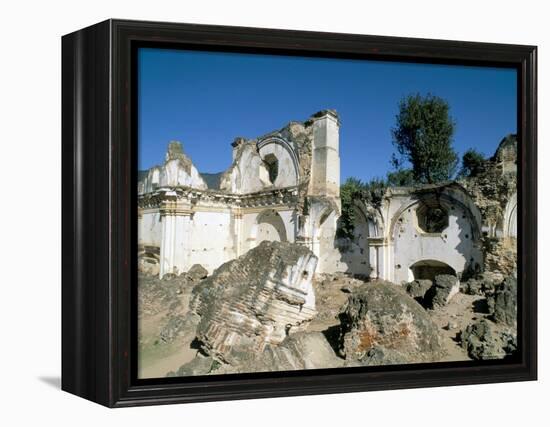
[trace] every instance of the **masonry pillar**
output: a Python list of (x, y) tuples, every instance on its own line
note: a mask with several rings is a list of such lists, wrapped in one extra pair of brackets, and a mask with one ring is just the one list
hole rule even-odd
[(329, 110), (323, 110), (312, 116), (313, 124), (313, 147), (311, 173), (310, 190), (310, 195), (334, 197), (339, 200), (340, 192), (340, 168), (339, 145), (339, 129), (340, 125), (338, 116), (335, 111)]
[(140, 246), (143, 242), (143, 209), (139, 207), (138, 208), (137, 219), (138, 225), (137, 223), (138, 233), (138, 246)]
[(387, 242), (385, 242), (378, 248), (378, 253), (379, 278), (389, 281), (393, 282), (394, 278), (393, 257), (393, 245)]
[(369, 253), (369, 263), (370, 271), (369, 275), (370, 279), (376, 279), (383, 278), (384, 274), (384, 269), (383, 265), (384, 261), (384, 242), (383, 238), (379, 237), (368, 237)]
[(161, 217), (162, 227), (160, 254), (160, 270), (159, 274), (160, 278), (169, 273), (178, 275), (188, 270), (190, 266), (189, 261), (190, 240), (191, 210), (186, 206), (181, 204), (177, 199), (175, 195), (167, 194), (168, 198), (161, 203), (160, 213)]
[(311, 223), (311, 219), (309, 215), (297, 215), (297, 234), (295, 240), (295, 242), (304, 246), (313, 251), (313, 242), (312, 235), (313, 231)]
[(234, 238), (235, 256), (238, 257), (242, 254), (243, 247), (242, 236), (242, 228), (243, 214), (240, 208), (236, 208), (232, 213), (233, 214), (234, 228)]

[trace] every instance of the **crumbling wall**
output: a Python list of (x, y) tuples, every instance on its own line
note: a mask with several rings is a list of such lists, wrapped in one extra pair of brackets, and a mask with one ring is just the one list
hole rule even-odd
[(506, 207), (510, 199), (513, 198), (517, 191), (517, 176), (514, 168), (510, 167), (510, 163), (515, 164), (515, 151), (517, 148), (515, 137), (510, 136), (505, 138), (491, 159), (486, 160), (484, 166), (477, 175), (461, 179), (460, 184), (464, 186), (471, 196), (481, 212), (483, 224), (483, 231), (486, 236), (491, 237), (502, 237), (503, 233)]
[[(283, 188), (297, 185), (299, 189), (299, 199), (304, 199), (307, 193), (311, 170), (312, 132), (312, 121), (300, 122), (293, 121), (281, 129), (267, 134), (255, 139), (249, 139), (238, 137), (233, 143), (233, 161), (231, 166), (222, 174), (220, 188), (224, 191), (239, 194), (246, 194), (273, 188)], [(271, 183), (268, 162), (270, 155), (277, 159), (277, 177)]]
[(502, 273), (508, 275), (515, 275), (517, 268), (517, 242), (515, 236), (517, 232), (517, 177), (516, 172), (517, 140), (515, 135), (510, 135), (502, 140), (494, 156), (486, 161), (484, 166), (476, 176), (464, 178), (460, 182), (468, 191), (481, 212), (482, 220), (482, 244), (484, 255), (484, 261), (483, 270)]
[(206, 183), (192, 162), (190, 158), (186, 156), (181, 143), (177, 141), (171, 141), (168, 146), (164, 164), (161, 166), (156, 166), (143, 173), (143, 177), (138, 184), (138, 194), (143, 194), (153, 192), (159, 188), (166, 187), (184, 186), (203, 190), (208, 188)]
[(268, 171), (258, 152), (256, 140), (252, 139), (237, 138), (234, 142), (234, 159), (232, 164), (222, 175), (220, 181), (220, 190), (236, 194), (245, 194), (260, 191), (270, 185), (269, 181), (260, 179), (260, 176), (268, 176)]
[(500, 273), (506, 276), (517, 277), (517, 240), (514, 238), (498, 238), (484, 237), (483, 241), (484, 257), (484, 271)]

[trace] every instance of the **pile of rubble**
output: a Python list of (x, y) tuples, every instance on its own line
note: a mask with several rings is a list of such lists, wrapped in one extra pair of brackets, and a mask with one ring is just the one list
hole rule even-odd
[(483, 292), (486, 298), (488, 313), (487, 317), (469, 326), (461, 332), (461, 345), (467, 350), (470, 357), (474, 359), (491, 359), (509, 357), (514, 355), (517, 349), (517, 280), (513, 277), (507, 277), (495, 283), (494, 276), (488, 276), (477, 279), (468, 281), (468, 291)]
[(517, 285), (515, 279), (487, 273), (461, 284), (453, 275), (437, 275), (434, 280), (416, 280), (403, 286), (381, 281), (366, 282), (340, 274), (314, 277), (317, 259), (313, 253), (303, 246), (289, 243), (263, 242), (258, 246), (240, 257), (222, 265), (210, 277), (199, 265), (182, 275), (161, 280), (149, 278), (140, 282), (140, 300), (146, 313), (154, 313), (158, 305), (169, 304), (171, 313), (160, 333), (161, 340), (167, 341), (186, 336), (196, 352), (195, 358), (168, 374), (178, 376), (322, 368), (431, 362), (443, 360), (448, 348), (449, 334), (438, 320), (445, 318), (447, 308), (456, 302), (458, 292), (467, 303), (483, 301), (486, 311), (461, 324), (454, 346), (467, 358), (484, 359), (508, 357), (516, 352)]
[(191, 310), (201, 316), (197, 331), (197, 339), (203, 352), (227, 363), (238, 363), (246, 352), (261, 353), (268, 344), (280, 344), (292, 332), (297, 331), (316, 315), (312, 278), (317, 264), (317, 258), (304, 246), (285, 243), (263, 241), (259, 246), (236, 259), (228, 262), (219, 267), (212, 276), (206, 279), (194, 288)]
[(380, 282), (363, 286), (352, 293), (340, 314), (341, 324), (341, 343), (340, 352), (349, 364), (373, 364), (406, 363), (438, 360), (441, 355), (441, 340), (437, 328), (426, 311), (399, 286), (389, 283)]
[[(459, 331), (458, 340), (461, 346), (471, 359), (498, 359), (511, 356), (516, 352), (517, 340), (517, 280), (512, 276), (505, 277), (502, 273), (486, 272), (459, 284), (455, 276), (445, 275), (436, 276), (434, 281), (426, 280), (416, 280), (405, 285), (406, 292), (427, 309), (437, 310), (442, 308), (460, 291), (467, 295), (476, 296), (477, 305), (484, 305), (484, 310), (469, 324)], [(446, 329), (451, 329), (451, 322)]]

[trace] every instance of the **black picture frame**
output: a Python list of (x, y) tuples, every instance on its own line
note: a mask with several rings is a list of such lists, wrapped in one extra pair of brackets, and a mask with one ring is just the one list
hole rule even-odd
[[(105, 406), (113, 407), (378, 390), (536, 380), (537, 374), (537, 48), (528, 46), (249, 28), (119, 20), (108, 20), (62, 37), (62, 389)], [(347, 58), (358, 58), (445, 64), (516, 67), (518, 74), (518, 201), (520, 214), (518, 218), (518, 335), (519, 357), (512, 360), (481, 363), (449, 363), (269, 373), (204, 377), (139, 380), (135, 374), (136, 352), (135, 326), (136, 294), (135, 290), (136, 270), (136, 123), (134, 63), (136, 45), (184, 47), (190, 49)]]

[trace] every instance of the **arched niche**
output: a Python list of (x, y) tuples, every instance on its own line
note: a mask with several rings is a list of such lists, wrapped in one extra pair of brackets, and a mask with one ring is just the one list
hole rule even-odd
[(366, 223), (368, 228), (368, 237), (376, 237), (380, 236), (384, 229), (384, 225), (383, 218), (379, 210), (371, 205), (366, 204), (360, 201), (355, 201), (354, 204), (355, 209)]
[(514, 193), (507, 203), (504, 214), (503, 233), (504, 237), (517, 237), (517, 193)]
[(257, 218), (253, 231), (253, 236), (255, 239), (257, 245), (264, 241), (272, 241), (287, 242), (287, 231), (283, 219), (276, 210), (269, 209), (260, 213)]
[(299, 180), (299, 164), (297, 155), (291, 144), (287, 141), (281, 138), (272, 136), (260, 140), (257, 144), (258, 152), (263, 162), (260, 169), (260, 179), (267, 184), (279, 188), (289, 187), (297, 185)]
[[(437, 188), (432, 191), (424, 191), (417, 194), (413, 194), (413, 197), (401, 206), (393, 216), (390, 222), (389, 237), (393, 241), (398, 233), (396, 231), (399, 220), (406, 211), (420, 209), (420, 214), (426, 209), (436, 206), (442, 209), (449, 215), (453, 215), (458, 210), (462, 212), (465, 217), (460, 219), (466, 220), (467, 219), (472, 231), (470, 236), (474, 242), (481, 238), (481, 213), (471, 198), (462, 187), (457, 186), (442, 188)], [(417, 228), (420, 233), (424, 232), (418, 223), (417, 217), (415, 211), (415, 219)]]

